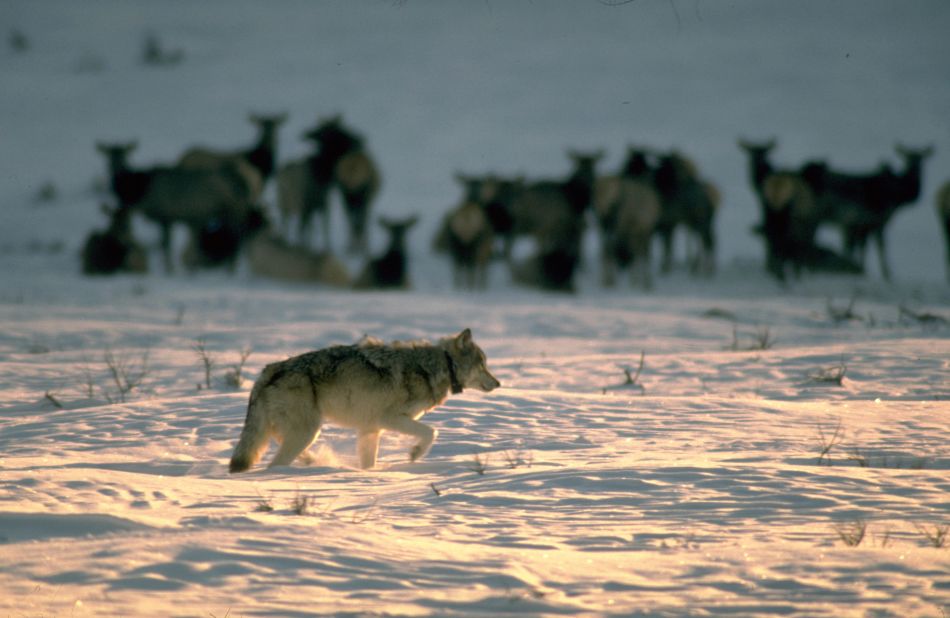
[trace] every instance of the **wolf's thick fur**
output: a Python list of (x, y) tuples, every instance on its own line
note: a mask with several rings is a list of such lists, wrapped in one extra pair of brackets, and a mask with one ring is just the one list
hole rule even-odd
[(441, 404), (449, 395), (470, 387), (488, 392), (501, 385), (487, 369), (485, 355), (472, 339), (468, 328), (457, 336), (444, 338), (436, 344), (424, 342), (394, 342), (389, 345), (369, 337), (354, 345), (336, 346), (304, 354), (266, 366), (251, 391), (245, 424), (230, 462), (231, 473), (247, 470), (259, 460), (272, 437), (281, 444), (269, 466), (289, 465), (317, 439), (324, 420), (358, 431), (357, 450), (360, 467), (366, 469), (375, 466), (381, 432), (391, 430), (416, 437), (420, 441), (410, 450), (410, 460), (415, 461), (427, 453), (437, 434), (436, 430), (417, 421), (425, 412)]

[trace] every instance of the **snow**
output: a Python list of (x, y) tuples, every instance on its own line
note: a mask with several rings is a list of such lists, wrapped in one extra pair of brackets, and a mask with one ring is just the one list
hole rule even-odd
[[(597, 2), (230, 2), (174, 3), (27, 1), (3, 2), (0, 22), (29, 36), (28, 52), (0, 51), (0, 217), (0, 616), (600, 615), (688, 616), (943, 616), (950, 612), (950, 554), (926, 538), (950, 522), (950, 325), (915, 321), (898, 308), (950, 318), (933, 197), (950, 164), (946, 119), (950, 90), (945, 74), (950, 6), (942, 2), (703, 2), (642, 0), (613, 8)], [(252, 138), (246, 113), (288, 110), (280, 158), (299, 156), (301, 129), (337, 111), (365, 134), (384, 174), (379, 213), (424, 215), (413, 233), (413, 292), (359, 293), (257, 280), (245, 272), (83, 278), (76, 255), (87, 232), (104, 224), (94, 183), (105, 171), (95, 140), (139, 139), (136, 163), (170, 161), (188, 145), (239, 146)], [(552, 177), (566, 171), (565, 148), (607, 148), (605, 171), (616, 167), (628, 142), (685, 149), (722, 191), (720, 273), (707, 282), (676, 272), (648, 292), (600, 289), (593, 241), (576, 296), (554, 295), (513, 287), (498, 266), (485, 293), (453, 292), (447, 263), (427, 249), (440, 214), (458, 197), (454, 171), (516, 173)], [(503, 387), (489, 394), (465, 391), (424, 418), (440, 435), (424, 461), (408, 463), (409, 439), (385, 435), (377, 470), (356, 469), (354, 433), (328, 425), (315, 447), (313, 463), (230, 476), (225, 467), (243, 422), (249, 389), (264, 364), (369, 334), (385, 339), (436, 338), (471, 327)], [(757, 213), (736, 139), (775, 136), (782, 166), (820, 155), (850, 170), (896, 161), (892, 145), (935, 143), (919, 203), (898, 213), (888, 233), (896, 283), (883, 283), (871, 258), (866, 278), (810, 277), (780, 289), (762, 271), (761, 245), (749, 231)], [(151, 68), (138, 63), (139, 45), (149, 29), (186, 56), (178, 67)], [(107, 360), (139, 384), (126, 393), (110, 374)], [(214, 360), (209, 385), (195, 347), (200, 341)], [(855, 319), (836, 321), (828, 307), (845, 308), (853, 296)], [(225, 378), (250, 348), (238, 389)], [(50, 204), (33, 200), (48, 181), (58, 192)], [(863, 525), (866, 537), (853, 548), (842, 539)], [(154, 230), (139, 221), (137, 232), (154, 242)]]

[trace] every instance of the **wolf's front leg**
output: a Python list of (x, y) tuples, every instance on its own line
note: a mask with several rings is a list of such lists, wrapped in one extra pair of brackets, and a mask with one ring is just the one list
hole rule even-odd
[(360, 432), (357, 437), (357, 452), (359, 463), (361, 469), (370, 469), (374, 467), (376, 463), (380, 438), (380, 431), (376, 431)]
[(416, 437), (420, 440), (410, 451), (410, 460), (414, 462), (427, 454), (431, 447), (438, 433), (436, 430), (405, 415), (398, 415), (391, 417), (384, 417), (383, 422), (383, 428), (391, 430)]

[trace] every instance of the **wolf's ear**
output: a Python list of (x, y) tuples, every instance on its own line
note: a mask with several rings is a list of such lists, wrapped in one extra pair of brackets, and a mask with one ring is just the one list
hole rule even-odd
[(472, 333), (470, 328), (467, 328), (456, 336), (456, 344), (459, 348), (470, 345), (472, 342)]

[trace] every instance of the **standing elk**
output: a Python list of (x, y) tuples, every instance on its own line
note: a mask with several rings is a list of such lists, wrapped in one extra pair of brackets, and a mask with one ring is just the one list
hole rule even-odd
[(167, 273), (173, 270), (171, 250), (172, 226), (176, 223), (187, 225), (193, 238), (211, 221), (243, 221), (250, 209), (248, 198), (236, 189), (235, 171), (229, 167), (213, 170), (158, 166), (149, 168), (132, 168), (128, 162), (128, 156), (136, 147), (135, 142), (126, 144), (97, 144), (97, 148), (107, 160), (111, 188), (121, 207), (134, 209), (160, 227), (163, 262)]
[(673, 235), (678, 225), (684, 225), (689, 233), (698, 243), (698, 249), (690, 261), (690, 270), (693, 274), (712, 275), (715, 270), (715, 243), (714, 221), (719, 199), (718, 192), (712, 184), (701, 179), (694, 164), (678, 152), (674, 151), (661, 157), (654, 175), (654, 182), (660, 197), (662, 207), (657, 229), (663, 248), (661, 271), (667, 272), (671, 271), (673, 259)]
[(244, 183), (248, 198), (253, 201), (258, 199), (268, 179), (273, 175), (276, 163), (277, 137), (280, 126), (286, 121), (287, 115), (281, 114), (268, 116), (251, 114), (248, 120), (257, 127), (257, 137), (254, 143), (247, 148), (234, 151), (224, 151), (201, 147), (194, 147), (186, 151), (179, 159), (179, 165), (184, 168), (213, 170), (230, 165), (237, 165), (242, 170), (247, 170)]
[(913, 149), (897, 145), (896, 150), (904, 162), (903, 170), (896, 172), (887, 165), (883, 165), (876, 172), (865, 174), (850, 174), (833, 171), (824, 162), (813, 162), (803, 167), (802, 175), (812, 188), (824, 217), (841, 228), (845, 255), (863, 267), (868, 239), (873, 239), (877, 247), (880, 269), (884, 280), (891, 280), (892, 274), (886, 252), (885, 229), (895, 213), (902, 207), (913, 204), (919, 198), (921, 190), (923, 161), (933, 154), (933, 147)]
[(315, 144), (317, 150), (305, 159), (287, 164), (278, 174), (278, 207), (285, 224), (294, 216), (299, 217), (299, 230), (302, 243), (309, 235), (309, 227), (314, 214), (320, 213), (323, 219), (323, 232), (326, 251), (330, 249), (329, 208), (329, 193), (334, 186), (339, 189), (350, 232), (348, 251), (352, 253), (365, 253), (367, 246), (367, 223), (372, 202), (380, 188), (381, 176), (375, 163), (365, 148), (362, 138), (344, 126), (339, 115), (322, 122), (304, 134), (304, 138)]
[(616, 282), (616, 270), (630, 268), (631, 283), (647, 289), (652, 288), (652, 274), (650, 268), (651, 243), (661, 212), (660, 198), (652, 183), (644, 151), (629, 147), (627, 158), (618, 175), (601, 177), (596, 180), (593, 201), (594, 211), (600, 231), (602, 258), (602, 283), (606, 286), (613, 286)]
[(938, 192), (936, 202), (936, 208), (941, 227), (943, 231), (946, 248), (946, 276), (949, 283), (950, 281), (950, 181), (947, 181)]

